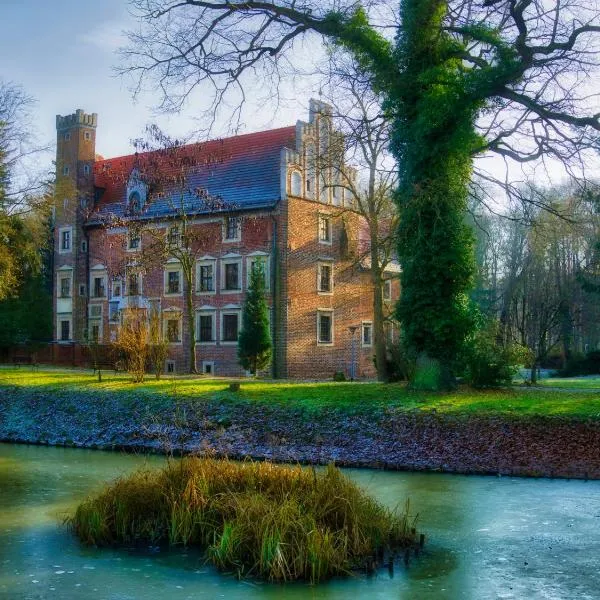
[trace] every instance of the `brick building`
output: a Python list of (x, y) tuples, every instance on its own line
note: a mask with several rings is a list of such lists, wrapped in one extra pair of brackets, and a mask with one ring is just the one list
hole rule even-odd
[[(171, 351), (165, 369), (183, 373), (189, 369), (189, 329), (186, 325), (189, 314), (183, 266), (175, 256), (160, 256), (152, 250), (159, 234), (171, 244), (177, 244), (185, 214), (185, 229), (194, 232), (192, 309), (195, 328), (197, 365), (202, 372), (218, 375), (241, 375), (237, 359), (237, 338), (250, 271), (258, 261), (264, 267), (274, 352), (272, 371), (274, 377), (329, 378), (338, 370), (350, 375), (353, 364), (357, 378), (374, 376), (372, 337), (372, 290), (368, 271), (358, 258), (362, 225), (346, 189), (335, 185), (333, 169), (320, 168), (316, 157), (334, 135), (328, 105), (311, 100), (308, 122), (299, 121), (294, 126), (183, 147), (180, 151), (189, 157), (195, 150), (202, 159), (190, 163), (184, 188), (165, 183), (159, 194), (147, 175), (160, 169), (161, 151), (104, 159), (95, 154), (97, 115), (77, 110), (75, 114), (57, 117), (57, 174), (58, 188), (74, 190), (57, 199), (55, 210), (55, 284), (54, 288), (55, 340), (60, 344), (80, 345), (91, 338), (107, 344), (116, 338), (123, 309), (134, 306), (148, 312), (156, 310)], [(385, 285), (384, 295), (390, 309), (399, 292), (397, 280), (392, 277)], [(388, 337), (392, 338), (395, 330), (388, 326)]]

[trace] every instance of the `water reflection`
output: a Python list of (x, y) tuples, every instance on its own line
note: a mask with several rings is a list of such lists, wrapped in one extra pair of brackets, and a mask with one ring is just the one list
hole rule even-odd
[(240, 582), (205, 565), (200, 554), (180, 549), (168, 552), (100, 550), (81, 546), (60, 523), (60, 516), (102, 483), (146, 463), (159, 464), (165, 459), (78, 450), (4, 445), (0, 444), (0, 599), (51, 598), (163, 599), (212, 598), (334, 599), (445, 598), (600, 598), (600, 482), (541, 480), (348, 470), (349, 475), (389, 506), (400, 505), (410, 496), (412, 511), (419, 514), (418, 527), (428, 535), (424, 552), (406, 568), (400, 558), (392, 575), (385, 569), (372, 578), (360, 575), (348, 580), (337, 580), (313, 587), (302, 583), (283, 586), (250, 581)]

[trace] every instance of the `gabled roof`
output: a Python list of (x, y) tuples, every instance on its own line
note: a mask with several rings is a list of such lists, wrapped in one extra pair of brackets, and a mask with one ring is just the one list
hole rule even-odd
[[(177, 149), (176, 156), (193, 164), (187, 177), (186, 188), (195, 192), (186, 192), (182, 199), (171, 182), (177, 171), (172, 151), (156, 151), (96, 161), (94, 165), (95, 184), (100, 192), (96, 208), (87, 223), (94, 224), (112, 216), (117, 218), (126, 217), (126, 197), (128, 180), (132, 171), (138, 167), (143, 180), (145, 168), (151, 179), (159, 171), (158, 179), (162, 182), (163, 192), (160, 196), (153, 196), (139, 217), (149, 219), (174, 215), (182, 208), (189, 214), (204, 214), (221, 210), (245, 210), (272, 207), (281, 199), (281, 148), (295, 148), (295, 126), (287, 127), (183, 146)], [(208, 200), (203, 200), (196, 190), (206, 193)]]

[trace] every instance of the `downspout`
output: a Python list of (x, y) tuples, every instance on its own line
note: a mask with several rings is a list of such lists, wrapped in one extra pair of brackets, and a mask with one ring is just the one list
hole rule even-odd
[(272, 257), (271, 280), (272, 308), (271, 331), (273, 349), (272, 372), (272, 377), (276, 379), (278, 370), (277, 365), (278, 359), (277, 348), (277, 330), (278, 308), (278, 294), (277, 283), (278, 279), (277, 275), (278, 267), (277, 244), (277, 218), (271, 214), (272, 224)]

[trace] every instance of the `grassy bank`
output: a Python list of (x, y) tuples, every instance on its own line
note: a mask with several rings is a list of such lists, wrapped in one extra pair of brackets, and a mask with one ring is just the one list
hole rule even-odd
[(356, 569), (373, 567), (374, 561), (415, 543), (415, 534), (408, 516), (386, 509), (371, 498), (333, 466), (318, 470), (251, 462), (236, 463), (226, 460), (189, 458), (170, 462), (161, 470), (141, 471), (118, 480), (96, 496), (81, 504), (70, 522), (78, 537), (86, 543), (101, 546), (167, 543), (171, 545), (196, 546), (207, 551), (207, 558), (221, 569), (243, 576), (259, 577), (271, 581), (309, 580), (313, 583), (337, 575), (345, 575)]
[(0, 368), (0, 386), (14, 386), (34, 392), (70, 392), (83, 396), (118, 396), (122, 403), (136, 402), (141, 398), (150, 404), (169, 398), (178, 398), (190, 403), (205, 403), (265, 405), (302, 410), (309, 413), (333, 409), (349, 414), (364, 414), (374, 410), (414, 411), (453, 415), (492, 415), (519, 417), (556, 416), (579, 419), (600, 419), (600, 391), (593, 389), (600, 384), (600, 380), (546, 380), (543, 385), (566, 388), (561, 391), (519, 388), (500, 390), (472, 390), (464, 388), (450, 393), (409, 392), (403, 384), (351, 383), (337, 383), (329, 382), (309, 383), (270, 381), (243, 381), (240, 392), (230, 393), (227, 380), (183, 377), (159, 381), (149, 380), (143, 384), (132, 384), (125, 374), (104, 373), (102, 383), (89, 371), (46, 369), (32, 371), (28, 368)]

